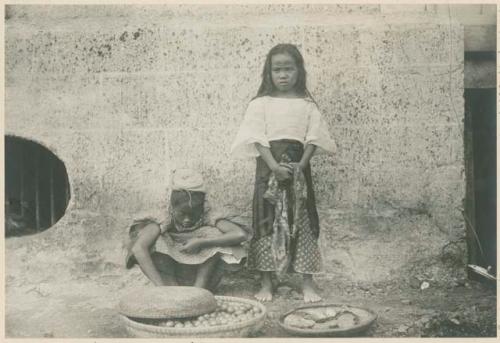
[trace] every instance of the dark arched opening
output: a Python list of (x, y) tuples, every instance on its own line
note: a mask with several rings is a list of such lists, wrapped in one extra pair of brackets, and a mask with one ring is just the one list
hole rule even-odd
[(65, 213), (70, 197), (70, 187), (67, 172), (64, 164), (58, 157), (45, 147), (32, 141), (12, 136), (5, 136), (5, 237), (28, 235), (43, 231), (54, 225)]

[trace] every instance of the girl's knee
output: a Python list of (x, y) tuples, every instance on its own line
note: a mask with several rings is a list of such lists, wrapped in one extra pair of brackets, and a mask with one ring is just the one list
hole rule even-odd
[(213, 292), (217, 287), (220, 283), (223, 277), (224, 273), (224, 268), (219, 255), (217, 254), (199, 266), (195, 283), (195, 286), (206, 288)]
[(170, 270), (174, 270), (176, 266), (176, 262), (169, 256), (161, 253), (154, 252), (151, 256), (153, 262), (157, 268), (162, 270), (165, 269)]
[(215, 255), (211, 257), (204, 262), (200, 265), (200, 268), (209, 267), (211, 267), (219, 263), (220, 258), (219, 254), (215, 254)]

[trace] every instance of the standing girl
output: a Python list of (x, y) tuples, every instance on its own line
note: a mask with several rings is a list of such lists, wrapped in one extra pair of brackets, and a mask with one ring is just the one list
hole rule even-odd
[[(296, 46), (289, 44), (279, 44), (272, 48), (267, 55), (262, 75), (262, 83), (255, 98), (249, 103), (243, 122), (231, 149), (231, 154), (256, 158), (256, 173), (253, 204), (253, 237), (251, 241), (248, 262), (249, 267), (259, 270), (261, 274), (261, 288), (255, 296), (260, 301), (270, 301), (272, 297), (272, 274), (287, 271), (292, 271), (303, 274), (303, 295), (305, 303), (322, 300), (315, 290), (312, 275), (321, 272), (321, 258), (318, 245), (319, 223), (309, 162), (313, 154), (334, 153), (336, 149), (334, 141), (330, 137), (327, 126), (323, 120), (316, 104), (306, 87), (306, 74), (303, 58)], [(294, 194), (301, 179), (304, 180), (304, 202), (299, 204), (300, 194)], [(275, 185), (284, 196), (273, 196)]]

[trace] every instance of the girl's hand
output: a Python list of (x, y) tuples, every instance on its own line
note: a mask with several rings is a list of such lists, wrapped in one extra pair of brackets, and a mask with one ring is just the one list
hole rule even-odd
[(284, 181), (291, 178), (293, 170), (292, 171), (292, 167), (286, 164), (281, 164), (273, 171), (278, 181)]
[(307, 163), (305, 163), (299, 162), (297, 165), (300, 171), (303, 172), (304, 172), (307, 167)]
[(203, 246), (203, 241), (195, 238), (196, 239), (192, 239), (186, 242), (181, 249), (182, 252), (187, 253), (189, 254), (198, 252)]

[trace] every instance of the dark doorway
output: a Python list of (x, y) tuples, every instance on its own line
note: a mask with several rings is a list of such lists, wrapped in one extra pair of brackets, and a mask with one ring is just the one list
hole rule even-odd
[(5, 237), (20, 236), (40, 232), (54, 225), (64, 214), (70, 198), (70, 190), (67, 173), (64, 164), (59, 158), (46, 148), (32, 141), (6, 135), (5, 140)]
[(491, 266), (491, 272), (496, 275), (496, 147), (496, 88), (484, 88), (482, 89), (465, 89), (465, 154), (467, 177), (466, 215), (469, 256), (469, 263), (485, 267)]

